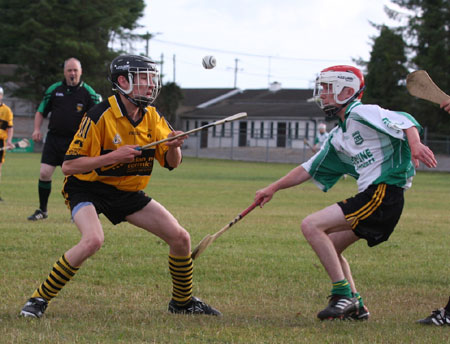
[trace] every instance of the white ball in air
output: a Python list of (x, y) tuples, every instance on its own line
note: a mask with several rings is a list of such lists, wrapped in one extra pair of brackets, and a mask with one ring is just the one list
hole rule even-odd
[(215, 67), (216, 65), (216, 58), (213, 56), (208, 55), (202, 58), (202, 64), (205, 69), (211, 69)]

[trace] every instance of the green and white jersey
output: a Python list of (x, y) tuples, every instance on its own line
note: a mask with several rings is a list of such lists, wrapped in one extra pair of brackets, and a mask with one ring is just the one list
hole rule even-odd
[(411, 152), (403, 129), (407, 129), (416, 126), (421, 134), (422, 128), (412, 116), (406, 113), (387, 110), (375, 105), (363, 105), (359, 101), (355, 101), (346, 108), (345, 122), (339, 121), (339, 125), (332, 130), (327, 140), (319, 152), (302, 165), (311, 176), (318, 187), (325, 191), (331, 188), (344, 173), (356, 177), (359, 192), (363, 191), (372, 184), (386, 183), (408, 189), (411, 185), (415, 170), (411, 160)]
[(319, 145), (321, 148), (328, 137), (329, 135), (330, 134), (326, 132), (322, 133), (318, 132), (316, 137), (314, 141), (314, 145), (319, 144)]

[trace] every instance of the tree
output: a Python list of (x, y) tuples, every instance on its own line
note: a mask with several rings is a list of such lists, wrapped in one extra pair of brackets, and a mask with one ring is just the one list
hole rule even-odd
[[(412, 56), (410, 59), (412, 69), (423, 69), (427, 71), (435, 82), (439, 86), (446, 92), (450, 92), (450, 1), (446, 0), (390, 0), (408, 12), (402, 15), (397, 11), (388, 10), (388, 15), (393, 18), (401, 16), (405, 17), (407, 24), (401, 27), (404, 38), (412, 52)], [(450, 133), (450, 117), (436, 106), (428, 102), (420, 100), (416, 100), (411, 104), (415, 106), (414, 115), (423, 125), (428, 127), (429, 131), (436, 133)]]
[(105, 96), (110, 93), (110, 86), (106, 79), (109, 63), (117, 54), (109, 46), (112, 37), (121, 37), (137, 27), (136, 21), (142, 16), (145, 5), (143, 0), (0, 0), (3, 17), (0, 23), (0, 60), (4, 63), (12, 63), (18, 65), (16, 80), (21, 81), (20, 96), (37, 101), (41, 99), (45, 89), (53, 83), (63, 78), (62, 72), (64, 60), (70, 57), (76, 57), (81, 61), (83, 70), (83, 77), (96, 91)]
[(403, 81), (408, 72), (405, 66), (407, 59), (405, 52), (406, 45), (401, 35), (386, 26), (381, 26), (379, 36), (373, 40), (373, 44), (369, 62), (367, 64), (367, 74), (365, 81), (367, 89), (364, 93), (364, 102), (378, 104), (383, 107), (395, 110), (406, 110), (407, 103), (407, 92)]
[(174, 125), (176, 124), (176, 112), (183, 98), (183, 95), (180, 87), (174, 82), (169, 82), (164, 85), (161, 90), (160, 94), (157, 99), (155, 103), (156, 108), (167, 118), (168, 122)]

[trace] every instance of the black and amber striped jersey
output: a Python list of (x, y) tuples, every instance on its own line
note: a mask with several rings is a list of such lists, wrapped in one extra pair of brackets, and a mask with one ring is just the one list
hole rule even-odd
[[(163, 117), (151, 106), (146, 107), (143, 117), (137, 123), (130, 119), (119, 95), (115, 95), (90, 109), (83, 118), (78, 131), (75, 135), (65, 155), (65, 160), (75, 159), (81, 157), (92, 157), (106, 154), (124, 145), (143, 145), (166, 138), (172, 129)], [(87, 173), (73, 175), (78, 179), (86, 181), (97, 181), (114, 186), (119, 190), (130, 191), (136, 191), (144, 189), (149, 182), (153, 167), (154, 159), (158, 160), (161, 166), (169, 168), (164, 157), (169, 147), (161, 144), (151, 149), (145, 150), (130, 163), (119, 163), (99, 168)]]
[(4, 104), (0, 104), (0, 139), (5, 140), (7, 139), (7, 129), (13, 127), (13, 114), (11, 110), (8, 106)]

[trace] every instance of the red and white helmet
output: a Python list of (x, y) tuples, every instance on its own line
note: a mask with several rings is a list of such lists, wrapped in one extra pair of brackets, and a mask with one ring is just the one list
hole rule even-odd
[[(320, 108), (329, 114), (329, 106), (324, 105), (320, 96), (324, 93), (323, 83), (333, 86), (326, 89), (331, 91), (336, 104), (340, 104), (343, 106), (339, 107), (333, 106), (334, 110), (338, 109), (337, 112), (333, 111), (332, 115), (335, 114), (344, 106), (355, 99), (361, 99), (363, 95), (363, 91), (365, 86), (363, 73), (358, 68), (346, 65), (337, 65), (322, 70), (316, 80), (316, 82), (313, 96)], [(354, 91), (353, 95), (343, 100), (338, 100), (338, 96), (345, 87), (352, 88)]]

